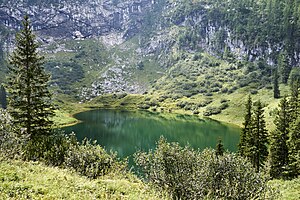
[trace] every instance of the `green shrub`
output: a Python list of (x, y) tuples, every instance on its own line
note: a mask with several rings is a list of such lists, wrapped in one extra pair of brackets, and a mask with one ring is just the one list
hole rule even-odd
[(214, 92), (215, 93), (220, 91), (220, 88), (216, 87), (217, 88), (213, 88), (212, 87), (211, 92)]
[(208, 92), (203, 95), (207, 96), (212, 96), (214, 95), (210, 92)]
[(222, 88), (221, 91), (221, 93), (227, 93), (228, 92), (228, 88)]
[(118, 95), (118, 99), (121, 99), (126, 97), (127, 95), (127, 93), (123, 93)]
[(252, 89), (250, 92), (252, 95), (257, 94), (259, 92), (255, 89)]
[(223, 110), (229, 107), (229, 104), (225, 102), (226, 103), (222, 103), (219, 108), (222, 110)]
[(108, 154), (101, 146), (96, 144), (96, 142), (91, 143), (89, 140), (85, 139), (82, 143), (83, 144), (71, 145), (66, 153), (65, 160), (65, 166), (73, 169), (81, 174), (86, 176), (90, 178), (96, 178), (104, 175), (119, 168), (123, 168), (121, 164), (117, 162), (116, 154)]
[(77, 144), (77, 140), (74, 134), (67, 135), (63, 132), (59, 130), (53, 130), (54, 132), (52, 135), (48, 136), (42, 136), (36, 137), (31, 140), (28, 141), (24, 147), (23, 152), (24, 150), (23, 158), (27, 160), (39, 160), (44, 162), (49, 165), (58, 166), (64, 165), (63, 164), (65, 160), (66, 154), (70, 147)]
[(184, 108), (187, 104), (187, 102), (185, 101), (181, 101), (177, 103), (176, 106), (180, 108)]
[[(226, 153), (222, 156), (216, 156), (215, 151), (208, 149), (201, 152), (198, 150), (194, 150), (188, 146), (184, 147), (180, 147), (177, 143), (169, 143), (162, 137), (157, 144), (156, 150), (147, 152), (137, 152), (135, 155), (135, 162), (142, 170), (146, 179), (159, 188), (163, 188), (169, 192), (174, 199), (265, 199), (265, 193), (272, 194), (271, 189), (266, 185), (267, 180), (260, 174), (256, 173), (251, 164), (245, 159), (235, 154), (230, 153)], [(271, 194), (268, 198), (272, 199)]]
[(205, 89), (199, 89), (198, 92), (201, 93), (207, 93), (207, 90)]
[(138, 107), (139, 109), (143, 109), (146, 110), (150, 108), (150, 105), (146, 104), (139, 104)]
[(229, 101), (230, 100), (225, 99), (221, 99), (220, 102), (221, 103), (225, 103)]
[(207, 107), (203, 114), (205, 116), (209, 116), (221, 113), (222, 109), (221, 111), (221, 108), (217, 107)]
[(199, 111), (197, 110), (193, 110), (193, 114), (196, 115), (200, 114), (199, 113)]
[(211, 99), (207, 99), (197, 104), (198, 107), (204, 107), (210, 104), (211, 102), (212, 104), (212, 100)]
[(11, 158), (20, 156), (23, 142), (24, 138), (19, 137), (17, 133), (15, 125), (13, 125), (12, 119), (10, 115), (9, 115), (7, 111), (0, 108), (0, 149), (1, 155), (2, 153), (4, 157)]

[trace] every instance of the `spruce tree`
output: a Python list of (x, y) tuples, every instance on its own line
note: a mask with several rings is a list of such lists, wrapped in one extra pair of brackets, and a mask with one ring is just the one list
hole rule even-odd
[(11, 56), (10, 55), (10, 60), (8, 81), (9, 103), (9, 111), (13, 119), (15, 125), (21, 129), (20, 133), (24, 134), (30, 140), (43, 135), (49, 135), (53, 123), (50, 118), (54, 112), (51, 102), (51, 94), (48, 88), (49, 75), (45, 73), (43, 66), (43, 57), (38, 54), (38, 45), (35, 39), (35, 35), (33, 34), (28, 16), (25, 16), (22, 22), (23, 28), (16, 36), (16, 47)]
[(278, 80), (279, 78), (278, 73), (278, 69), (276, 68), (274, 72), (273, 79), (273, 92), (274, 98), (278, 98), (280, 97), (280, 93)]
[(276, 117), (274, 121), (276, 128), (272, 133), (270, 137), (270, 146), (269, 150), (270, 152), (269, 156), (270, 166), (270, 176), (273, 178), (279, 178), (284, 176), (287, 168), (288, 162), (288, 148), (287, 144), (289, 131), (289, 125), (290, 121), (289, 112), (289, 105), (286, 97), (284, 97), (281, 101), (279, 105), (279, 109), (277, 113)]
[(5, 89), (3, 85), (1, 85), (0, 88), (0, 103), (2, 108), (5, 109), (7, 108), (7, 95)]
[(290, 109), (291, 123), (293, 123), (297, 118), (300, 114), (300, 109), (299, 111), (300, 104), (299, 99), (300, 81), (294, 81), (290, 83), (291, 92), (290, 105)]
[(250, 95), (249, 94), (247, 101), (245, 105), (246, 109), (246, 113), (244, 119), (243, 127), (242, 131), (240, 135), (240, 140), (238, 146), (238, 152), (240, 155), (245, 157), (247, 155), (247, 151), (249, 147), (248, 143), (251, 136), (251, 129), (252, 111), (252, 100)]
[(251, 127), (252, 131), (251, 136), (251, 141), (249, 144), (250, 148), (249, 149), (248, 156), (253, 165), (257, 172), (259, 172), (260, 167), (262, 166), (268, 155), (268, 146), (267, 148), (268, 142), (268, 134), (266, 128), (263, 112), (264, 112), (262, 104), (259, 100), (256, 104), (253, 114), (253, 118)]
[(224, 146), (220, 137), (218, 140), (218, 142), (216, 146), (216, 155), (219, 156), (223, 156), (224, 152), (225, 151)]
[(293, 178), (296, 177), (298, 177), (300, 174), (300, 117), (297, 118), (297, 119), (291, 126), (288, 143), (289, 155), (289, 176)]
[(280, 52), (278, 59), (278, 66), (281, 77), (281, 82), (285, 84), (287, 84), (289, 76), (289, 75), (291, 68), (289, 64), (288, 55), (286, 51), (285, 51), (281, 53)]

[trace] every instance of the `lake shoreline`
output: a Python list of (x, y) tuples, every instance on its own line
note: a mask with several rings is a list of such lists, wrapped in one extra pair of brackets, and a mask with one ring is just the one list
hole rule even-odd
[(156, 111), (145, 109), (134, 108), (130, 107), (131, 108), (118, 106), (117, 107), (107, 106), (86, 105), (82, 105), (84, 106), (80, 109), (71, 113), (66, 113), (66, 115), (74, 120), (73, 122), (62, 124), (59, 125), (59, 128), (63, 128), (75, 125), (79, 123), (82, 123), (82, 121), (77, 119), (75, 116), (80, 113), (95, 110), (118, 110), (123, 111), (121, 110), (132, 112), (140, 112), (138, 111), (148, 112), (154, 114), (159, 114), (164, 116), (167, 115), (180, 115), (194, 117), (200, 120), (204, 120), (206, 119), (215, 121), (231, 126), (241, 128), (243, 127), (239, 124), (228, 120), (220, 120), (223, 119), (217, 116), (222, 116), (222, 114), (220, 114), (213, 116), (207, 117), (188, 113), (181, 110), (177, 110), (170, 112), (163, 111), (163, 112), (158, 110)]

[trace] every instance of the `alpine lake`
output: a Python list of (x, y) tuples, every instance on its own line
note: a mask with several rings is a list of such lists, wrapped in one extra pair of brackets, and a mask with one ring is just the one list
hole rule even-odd
[(86, 138), (94, 140), (108, 151), (111, 150), (117, 152), (118, 157), (122, 158), (129, 157), (129, 160), (132, 160), (132, 156), (137, 150), (148, 151), (155, 148), (157, 142), (162, 135), (169, 142), (177, 142), (182, 146), (188, 145), (196, 149), (215, 148), (219, 138), (222, 140), (225, 149), (231, 152), (237, 151), (237, 146), (241, 129), (236, 126), (212, 120), (206, 118), (202, 119), (196, 116), (181, 115), (168, 113), (166, 114), (155, 113), (144, 111), (132, 111), (116, 110), (103, 109), (99, 110), (94, 110), (80, 113), (74, 116), (82, 122), (75, 125), (63, 128), (67, 134), (73, 132), (80, 141)]

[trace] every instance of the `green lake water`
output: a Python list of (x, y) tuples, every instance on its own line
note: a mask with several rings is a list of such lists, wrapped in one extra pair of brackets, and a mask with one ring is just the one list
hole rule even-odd
[(193, 116), (170, 114), (160, 114), (143, 111), (138, 111), (134, 112), (117, 110), (94, 110), (86, 112), (80, 113), (75, 116), (78, 119), (83, 122), (63, 129), (68, 133), (74, 131), (78, 139), (81, 140), (86, 137), (90, 139), (95, 140), (107, 150), (117, 151), (119, 157), (123, 158), (131, 155), (138, 150), (148, 151), (150, 149), (154, 149), (157, 141), (159, 140), (160, 136), (164, 136), (168, 142), (177, 142), (183, 146), (188, 144), (194, 148), (199, 149), (203, 149), (207, 147), (215, 148), (218, 138), (222, 139), (225, 149), (234, 152), (237, 150), (237, 146), (239, 139), (240, 128), (235, 126), (221, 123), (217, 121), (207, 119), (203, 119)]

